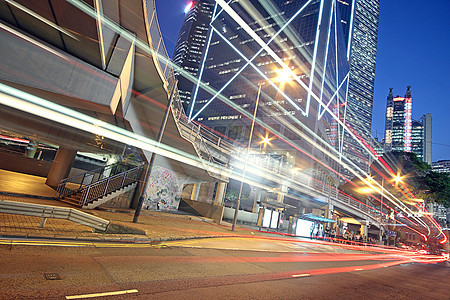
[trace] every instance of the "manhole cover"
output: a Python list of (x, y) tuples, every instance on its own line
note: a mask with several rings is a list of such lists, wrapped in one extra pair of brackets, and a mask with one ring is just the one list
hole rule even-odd
[(57, 273), (45, 273), (44, 276), (46, 280), (61, 280), (61, 278), (59, 274)]

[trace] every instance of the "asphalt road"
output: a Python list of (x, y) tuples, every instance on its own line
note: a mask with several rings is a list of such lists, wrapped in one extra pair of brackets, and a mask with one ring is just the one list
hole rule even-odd
[(3, 241), (0, 245), (0, 299), (79, 299), (71, 296), (116, 292), (129, 294), (115, 295), (108, 294), (98, 295), (102, 299), (450, 299), (450, 264), (446, 262), (437, 263), (438, 258), (430, 256), (419, 256), (404, 252), (382, 251), (376, 248), (360, 248), (287, 239), (254, 239), (223, 238), (179, 241), (155, 246), (143, 245), (37, 242)]

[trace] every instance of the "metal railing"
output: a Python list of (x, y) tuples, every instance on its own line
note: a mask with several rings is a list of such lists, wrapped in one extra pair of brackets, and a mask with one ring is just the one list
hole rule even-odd
[(83, 207), (92, 202), (98, 199), (122, 188), (139, 180), (139, 178), (143, 168), (143, 164), (126, 171), (103, 179), (94, 183), (84, 186), (81, 191), (81, 197), (79, 201), (80, 207)]
[(71, 221), (102, 231), (106, 231), (110, 222), (95, 216), (80, 211), (75, 209), (54, 206), (34, 204), (4, 200), (0, 200), (0, 213), (14, 214), (41, 217), (42, 220), (39, 226), (40, 228), (44, 227), (47, 218), (65, 219)]
[(134, 166), (125, 163), (120, 162), (102, 167), (65, 179), (61, 181), (58, 185), (56, 192), (57, 193), (56, 198), (60, 199), (75, 193), (79, 191), (84, 187), (91, 184), (108, 177), (125, 171), (133, 167)]
[[(308, 181), (308, 186), (317, 192), (321, 194), (326, 196), (330, 195), (331, 199), (339, 202), (344, 203), (353, 208), (357, 209), (365, 214), (370, 216), (375, 219), (379, 218), (379, 213), (376, 209), (369, 206), (368, 205), (356, 200), (353, 198), (344, 194), (339, 189), (335, 188), (328, 184), (319, 181), (315, 179)], [(329, 192), (331, 188), (331, 193)]]
[[(232, 144), (225, 141), (205, 128), (200, 124), (193, 122), (188, 122), (188, 118), (185, 113), (177, 90), (175, 90), (174, 99), (172, 103), (171, 109), (176, 125), (181, 137), (190, 142), (193, 146), (197, 154), (204, 164), (205, 161), (225, 166), (229, 163), (217, 160), (214, 155), (212, 155), (210, 147), (212, 146), (218, 148), (221, 153), (227, 155), (229, 161), (229, 156), (233, 148)], [(206, 168), (210, 176), (224, 180), (221, 176), (210, 171)], [(204, 135), (205, 131), (209, 134)]]

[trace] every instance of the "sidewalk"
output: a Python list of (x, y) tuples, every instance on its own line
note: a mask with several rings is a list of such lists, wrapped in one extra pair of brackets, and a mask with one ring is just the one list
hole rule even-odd
[[(215, 224), (212, 220), (196, 216), (154, 211), (142, 211), (138, 223), (133, 223), (134, 209), (111, 209), (109, 210), (81, 210), (107, 220), (114, 224), (121, 225), (144, 231), (146, 235), (128, 234), (116, 234), (94, 233), (92, 228), (66, 220), (56, 219), (47, 219), (44, 228), (39, 228), (42, 218), (28, 216), (0, 213), (0, 237), (44, 238), (49, 239), (67, 239), (72, 240), (116, 242), (131, 242), (144, 243), (197, 238), (249, 235), (266, 237), (267, 233), (242, 227), (236, 227), (236, 231), (231, 231), (231, 224), (227, 223), (223, 225)], [(60, 201), (27, 197), (15, 196), (11, 195), (0, 195), (0, 200), (18, 201), (36, 204), (49, 205), (74, 208), (69, 205)]]

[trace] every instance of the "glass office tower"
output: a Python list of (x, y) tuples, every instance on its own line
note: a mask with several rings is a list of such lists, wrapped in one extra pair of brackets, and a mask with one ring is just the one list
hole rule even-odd
[(175, 75), (178, 80), (178, 87), (180, 98), (183, 104), (184, 109), (186, 110), (191, 98), (191, 92), (193, 88), (193, 79), (185, 75), (187, 73), (197, 78), (198, 72), (204, 47), (206, 43), (209, 27), (214, 7), (214, 0), (198, 0), (189, 2), (185, 10), (186, 15), (182, 24), (175, 48), (172, 60), (176, 65), (186, 72), (181, 75), (181, 71), (175, 68)]
[[(330, 146), (334, 149), (342, 148), (343, 125), (346, 106), (349, 67), (344, 35), (337, 0), (266, 1), (268, 2), (250, 1), (233, 1), (228, 4), (222, 0), (222, 5), (218, 5), (212, 18), (210, 33), (204, 52), (198, 81), (192, 92), (192, 100), (187, 113), (190, 118), (211, 128), (217, 133), (239, 145), (245, 145), (248, 138), (257, 98), (260, 102), (257, 108), (254, 140), (256, 145), (261, 136), (269, 136), (274, 138), (272, 143), (278, 152), (289, 149), (295, 149), (297, 153), (313, 153), (317, 157), (323, 155), (305, 139), (310, 138), (320, 144)], [(276, 80), (280, 73), (288, 73), (289, 82), (281, 83)], [(324, 157), (325, 162), (330, 158)]]
[(346, 133), (344, 138), (343, 155), (350, 159), (366, 172), (368, 165), (368, 152), (364, 150), (364, 147), (371, 138), (372, 115), (377, 47), (378, 26), (380, 2), (379, 0), (339, 0), (338, 4), (341, 14), (341, 21), (346, 39), (347, 51), (350, 63), (350, 73), (346, 117), (346, 125), (350, 127), (355, 133), (353, 137)]
[(396, 96), (394, 98), (391, 87), (387, 99), (386, 111), (385, 134), (385, 148), (386, 152), (399, 151), (411, 152), (412, 148), (412, 98), (410, 86), (408, 86), (404, 97)]

